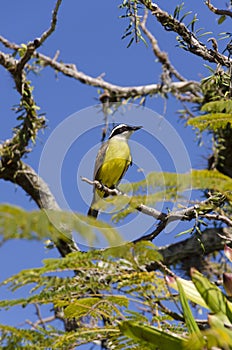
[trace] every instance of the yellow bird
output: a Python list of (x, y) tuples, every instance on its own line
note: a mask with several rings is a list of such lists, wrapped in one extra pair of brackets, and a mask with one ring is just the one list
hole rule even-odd
[[(93, 178), (98, 181), (102, 184), (111, 189), (113, 189), (117, 186), (129, 167), (132, 163), (132, 160), (130, 148), (128, 144), (128, 140), (134, 131), (139, 130), (143, 126), (131, 126), (124, 124), (116, 125), (112, 130), (108, 140), (104, 143), (103, 143), (98, 152), (95, 163), (94, 174)], [(99, 205), (96, 204), (100, 198), (106, 198), (108, 194), (95, 188), (94, 189), (93, 199), (90, 207), (88, 212), (88, 216), (97, 217), (99, 210)]]

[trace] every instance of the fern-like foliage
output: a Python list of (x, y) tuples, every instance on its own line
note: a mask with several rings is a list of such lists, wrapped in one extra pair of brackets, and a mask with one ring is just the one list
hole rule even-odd
[[(178, 191), (180, 192), (191, 189), (213, 189), (217, 191), (223, 192), (232, 190), (232, 180), (227, 176), (222, 174), (218, 171), (201, 170), (197, 170), (193, 169), (191, 172), (187, 173), (180, 174), (169, 172), (152, 172), (147, 175), (146, 179), (140, 181), (129, 185), (132, 186), (134, 193), (138, 191), (148, 193), (149, 198), (149, 192), (153, 189), (159, 189), (166, 190), (166, 195), (169, 197), (177, 195)], [(122, 185), (122, 189), (126, 192), (127, 188), (126, 186)]]
[[(66, 333), (49, 326), (44, 329), (38, 327), (31, 331), (0, 325), (2, 337), (1, 345), (13, 343), (23, 348), (49, 347), (52, 343), (54, 348), (68, 348), (97, 340), (109, 339), (107, 341), (118, 345), (117, 349), (124, 348), (126, 342), (131, 343), (120, 330), (118, 321), (122, 319), (156, 325), (160, 324), (164, 321), (169, 322), (171, 327), (170, 317), (163, 314), (162, 309), (157, 306), (156, 300), (168, 300), (170, 295), (165, 282), (160, 272), (149, 272), (145, 270), (145, 265), (162, 259), (153, 244), (146, 242), (141, 242), (136, 244), (127, 244), (102, 251), (96, 250), (85, 253), (78, 252), (72, 253), (61, 259), (46, 259), (42, 267), (24, 270), (2, 282), (3, 285), (14, 291), (26, 286), (31, 286), (30, 295), (20, 299), (10, 300), (4, 300), (0, 301), (0, 307), (7, 309), (17, 305), (25, 306), (35, 303), (39, 305), (50, 304), (63, 311), (63, 317), (70, 319), (75, 318), (77, 328), (75, 332)], [(66, 273), (75, 270), (75, 274), (71, 277)], [(103, 320), (107, 320), (107, 324), (103, 326)], [(144, 312), (140, 313), (143, 308)]]
[(188, 120), (187, 124), (199, 129), (200, 131), (209, 130), (216, 132), (217, 130), (226, 128), (227, 126), (232, 124), (232, 101), (230, 100), (219, 100), (221, 101), (216, 101), (210, 102), (205, 104), (201, 109), (202, 112), (205, 112), (205, 114), (200, 116), (195, 117)]
[(2, 237), (2, 241), (6, 241), (12, 239), (19, 239), (40, 240), (45, 238), (49, 238), (55, 243), (59, 240), (71, 241), (72, 239), (71, 233), (75, 233), (86, 240), (86, 244), (92, 245), (96, 242), (98, 235), (102, 235), (110, 245), (118, 245), (122, 240), (120, 234), (111, 226), (98, 220), (98, 221), (81, 214), (68, 212), (45, 210), (26, 211), (19, 207), (6, 204), (2, 204), (0, 207), (0, 233)]
[[(155, 341), (156, 347), (162, 348), (162, 344), (168, 344), (169, 348), (176, 349), (175, 344), (185, 342), (182, 338), (183, 331), (188, 334), (188, 324), (177, 321), (172, 318), (177, 315), (164, 306), (167, 301), (171, 310), (175, 299), (171, 295), (162, 274), (159, 270), (149, 272), (146, 267), (153, 262), (159, 264), (161, 258), (155, 246), (148, 242), (139, 242), (135, 244), (129, 243), (102, 250), (93, 250), (86, 252), (78, 252), (72, 253), (61, 259), (45, 259), (41, 267), (24, 270), (2, 282), (2, 287), (8, 287), (11, 293), (21, 289), (21, 298), (10, 298), (0, 301), (0, 309), (7, 310), (16, 306), (26, 307), (32, 304), (39, 306), (47, 305), (51, 309), (59, 310), (60, 317), (66, 320), (75, 320), (75, 331), (69, 332), (62, 331), (59, 326), (53, 327), (49, 324), (35, 324), (34, 329), (12, 327), (0, 325), (1, 340), (0, 345), (7, 348), (31, 348), (35, 349), (46, 348), (72, 348), (84, 344), (89, 344), (95, 341), (105, 341), (109, 348), (122, 349), (149, 349), (150, 343)], [(53, 240), (62, 238), (71, 239), (66, 233), (75, 231), (93, 241), (96, 229), (107, 237), (115, 236), (118, 243), (118, 232), (109, 225), (78, 214), (58, 212), (47, 212), (39, 211), (27, 212), (20, 208), (7, 205), (0, 205), (0, 225), (4, 241), (13, 238), (42, 239), (49, 236)], [(217, 171), (193, 170), (188, 174), (161, 173), (155, 172), (149, 174), (145, 180), (133, 184), (129, 187), (124, 186), (123, 190), (131, 192), (131, 186), (133, 190), (128, 206), (134, 211), (138, 202), (144, 201), (149, 204), (160, 200), (164, 195), (166, 201), (174, 200), (186, 190), (193, 189), (210, 189), (220, 192), (226, 196), (228, 200), (232, 200), (232, 179)], [(142, 336), (134, 336), (134, 329), (149, 337), (148, 341)], [(65, 227), (64, 233), (59, 227)], [(183, 319), (179, 314), (177, 320)], [(169, 337), (170, 332), (175, 335)]]
[(198, 128), (201, 131), (208, 130), (217, 131), (218, 129), (227, 127), (228, 124), (232, 125), (232, 114), (224, 113), (212, 113), (192, 118), (187, 122), (188, 125), (192, 125), (194, 128)]
[[(161, 172), (155, 172), (149, 173), (145, 179), (135, 183), (120, 185), (121, 190), (126, 193), (127, 191), (131, 192), (131, 187), (133, 190), (133, 194), (127, 206), (112, 216), (113, 220), (117, 222), (124, 219), (128, 214), (135, 212), (137, 207), (141, 204), (152, 206), (156, 205), (158, 203), (167, 203), (167, 207), (172, 202), (177, 202), (178, 200), (182, 203), (186, 202), (186, 206), (189, 199), (185, 197), (185, 191), (198, 190), (219, 192), (226, 196), (227, 200), (231, 203), (232, 199), (232, 179), (216, 170), (212, 171), (206, 170), (192, 170), (191, 172), (182, 174), (167, 172), (159, 173)], [(117, 206), (118, 198), (114, 197), (109, 204)], [(144, 194), (138, 194), (140, 193), (146, 193)]]

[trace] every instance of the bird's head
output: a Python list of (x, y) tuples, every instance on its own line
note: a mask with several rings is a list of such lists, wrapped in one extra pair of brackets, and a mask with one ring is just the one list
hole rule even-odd
[(127, 139), (130, 137), (133, 132), (142, 128), (142, 126), (131, 126), (124, 124), (119, 124), (113, 128), (109, 137), (109, 139), (113, 139), (111, 138), (118, 136), (116, 137), (121, 137)]

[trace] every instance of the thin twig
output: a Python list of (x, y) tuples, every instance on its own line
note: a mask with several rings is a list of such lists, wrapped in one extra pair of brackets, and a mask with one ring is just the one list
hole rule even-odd
[(162, 304), (160, 300), (157, 300), (156, 302), (161, 309), (163, 313), (168, 315), (172, 317), (175, 320), (179, 321), (184, 322), (184, 317), (177, 313), (171, 310)]
[(40, 45), (42, 45), (47, 38), (55, 31), (57, 22), (57, 17), (59, 8), (62, 2), (62, 0), (57, 0), (54, 10), (53, 9), (51, 24), (47, 31), (44, 32), (39, 40), (40, 41)]
[(42, 317), (40, 309), (38, 304), (34, 304), (36, 310), (36, 314), (38, 318), (38, 320), (36, 323), (38, 324), (39, 321), (39, 325), (40, 323), (44, 329), (46, 328), (44, 320)]
[(51, 34), (55, 31), (57, 20), (57, 16), (59, 8), (61, 4), (62, 0), (57, 0), (55, 7), (53, 11), (51, 23), (49, 28), (42, 34), (41, 38), (37, 38), (27, 44), (27, 48), (24, 54), (17, 64), (16, 70), (18, 73), (21, 72), (27, 63), (32, 57), (34, 53), (35, 50), (40, 47)]
[(44, 325), (47, 323), (49, 323), (55, 320), (57, 318), (54, 316), (55, 315), (44, 318), (41, 321), (40, 319), (35, 322), (29, 321), (31, 320), (26, 320), (26, 323), (30, 325), (32, 328), (36, 330), (41, 323)]
[(222, 222), (226, 224), (227, 226), (232, 227), (232, 220), (231, 220), (227, 217), (225, 215), (221, 215), (216, 213), (217, 214), (212, 214), (198, 215), (209, 220), (221, 221)]

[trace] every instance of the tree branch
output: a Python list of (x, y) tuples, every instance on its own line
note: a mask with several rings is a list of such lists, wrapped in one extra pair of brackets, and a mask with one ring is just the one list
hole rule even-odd
[[(232, 228), (211, 228), (205, 230), (202, 234), (199, 241), (199, 236), (193, 235), (189, 238), (180, 242), (174, 243), (158, 249), (159, 253), (163, 256), (163, 263), (168, 266), (175, 264), (185, 259), (189, 259), (193, 257), (206, 255), (224, 249), (224, 245), (227, 244), (231, 247), (232, 232)], [(201, 248), (204, 247), (204, 250)]]
[[(45, 121), (45, 117), (38, 117), (37, 112), (38, 108), (34, 101), (30, 84), (26, 78), (26, 73), (24, 69), (27, 63), (32, 57), (36, 48), (38, 48), (55, 30), (57, 19), (57, 14), (62, 0), (57, 0), (53, 13), (50, 27), (44, 32), (40, 38), (28, 43), (25, 49), (23, 56), (18, 60), (14, 59), (13, 56), (0, 52), (0, 64), (10, 72), (15, 82), (16, 88), (21, 97), (21, 101), (17, 111), (21, 113), (20, 118), (23, 122), (19, 127), (15, 128), (15, 132), (12, 138), (4, 142), (0, 148), (0, 178), (17, 184), (24, 189), (41, 209), (57, 210), (61, 210), (47, 185), (36, 173), (33, 169), (20, 160), (26, 152), (29, 152), (28, 147), (30, 141), (35, 141), (38, 130), (44, 127)], [(78, 249), (75, 243), (72, 239), (71, 233), (67, 231), (67, 240), (58, 239), (55, 243), (62, 256), (68, 255), (67, 254)], [(1, 36), (0, 41), (8, 48), (19, 51), (24, 49), (23, 47), (10, 42)]]
[[(0, 161), (0, 178), (18, 185), (33, 199), (40, 209), (51, 210), (61, 210), (61, 209), (56, 201), (47, 184), (37, 174), (30, 166), (21, 161), (16, 162), (18, 163), (11, 163), (5, 168)], [(55, 243), (61, 255), (64, 256), (71, 252), (79, 250), (76, 245), (72, 238), (71, 233), (69, 234), (67, 230), (67, 236), (65, 240), (60, 239)]]
[(81, 82), (81, 83), (95, 87), (98, 87), (108, 91), (111, 96), (111, 99), (118, 98), (122, 99), (126, 99), (130, 97), (140, 97), (148, 95), (153, 95), (162, 92), (162, 89), (169, 92), (177, 91), (181, 92), (185, 92), (189, 91), (193, 93), (200, 90), (200, 86), (198, 82), (194, 81), (174, 82), (167, 86), (161, 86), (161, 84), (150, 84), (139, 86), (128, 86), (124, 87), (110, 83), (105, 81), (101, 78), (94, 78), (82, 72), (78, 71), (75, 65), (71, 65), (57, 62), (51, 58), (41, 54), (36, 53), (36, 57), (45, 62), (46, 64), (65, 75), (73, 78)]
[[(81, 180), (91, 185), (93, 185), (98, 189), (101, 191), (105, 192), (107, 195), (116, 196), (122, 196), (126, 197), (129, 201), (133, 200), (128, 195), (122, 192), (118, 189), (117, 188), (113, 189), (108, 188), (108, 187), (96, 180), (93, 181), (88, 179), (84, 177), (81, 177)], [(143, 204), (140, 204), (135, 208), (139, 211), (149, 216), (151, 216), (155, 218), (155, 219), (164, 220), (166, 216), (167, 215), (153, 208), (147, 206)], [(133, 206), (134, 208), (134, 203)]]
[(153, 3), (149, 0), (139, 0), (147, 9), (151, 11), (151, 12), (161, 24), (165, 30), (176, 32), (183, 40), (186, 43), (188, 51), (203, 58), (204, 60), (218, 64), (219, 62), (223, 66), (230, 67), (230, 60), (225, 56), (213, 50), (207, 48), (203, 43), (199, 41), (196, 37), (184, 24), (185, 23), (180, 22), (168, 13), (162, 10), (157, 4)]
[(62, 0), (57, 0), (56, 4), (52, 13), (52, 18), (50, 26), (47, 31), (45, 31), (42, 35), (40, 39), (37, 39), (40, 43), (41, 46), (50, 35), (55, 31), (57, 22), (57, 17), (60, 6), (62, 2)]
[[(52, 58), (40, 53), (39, 54), (36, 50), (33, 55), (42, 62), (45, 66), (49, 66), (59, 72), (67, 76), (75, 79), (79, 81), (84, 84), (91, 86), (100, 88), (109, 93), (112, 101), (119, 99), (126, 99), (130, 97), (139, 97), (161, 93), (162, 91), (174, 93), (178, 92), (181, 93), (185, 93), (190, 92), (194, 94), (200, 90), (200, 84), (195, 81), (189, 81), (173, 82), (167, 85), (157, 84), (150, 84), (138, 86), (130, 86), (124, 87), (110, 83), (104, 80), (100, 77), (95, 78), (77, 70), (76, 66), (74, 64), (70, 64), (60, 63), (56, 61), (56, 58)], [(14, 43), (11, 43), (6, 39), (0, 35), (0, 41), (7, 47), (11, 49), (18, 50), (22, 47)]]
[(52, 14), (52, 18), (50, 27), (42, 34), (41, 38), (37, 38), (33, 41), (28, 43), (27, 46), (26, 50), (24, 54), (18, 62), (17, 65), (16, 70), (17, 74), (20, 74), (24, 68), (26, 64), (32, 57), (35, 50), (41, 46), (50, 35), (54, 32), (56, 28), (57, 18), (58, 11), (61, 4), (62, 0), (57, 0), (55, 7)]
[(206, 0), (206, 2), (205, 3), (210, 10), (211, 11), (216, 14), (221, 15), (223, 15), (228, 16), (232, 18), (232, 12), (228, 10), (220, 9), (217, 8), (213, 6), (210, 2), (210, 0)]
[(159, 62), (163, 65), (163, 69), (167, 70), (179, 80), (182, 81), (187, 81), (172, 65), (168, 57), (168, 54), (160, 49), (158, 43), (156, 39), (151, 32), (147, 29), (146, 24), (147, 19), (148, 15), (148, 10), (145, 10), (145, 13), (142, 21), (140, 24), (140, 26), (142, 30), (149, 40), (151, 44), (154, 55), (158, 58)]
[(191, 221), (192, 219), (205, 218), (209, 220), (217, 220), (225, 223), (232, 228), (232, 221), (228, 218), (222, 215), (214, 214), (208, 214), (211, 212), (218, 207), (219, 207), (225, 202), (226, 198), (225, 196), (219, 193), (211, 196), (204, 200), (187, 208), (167, 213), (167, 214), (159, 211), (153, 208), (147, 206), (141, 203), (138, 204), (133, 198), (122, 192), (118, 189), (110, 189), (106, 186), (96, 180), (92, 181), (84, 177), (81, 177), (82, 181), (95, 186), (99, 190), (104, 192), (108, 195), (112, 195), (113, 196), (117, 195), (126, 197), (128, 200), (128, 204), (132, 206), (132, 207), (146, 215), (151, 216), (159, 220), (156, 229), (152, 232), (133, 241), (135, 243), (144, 240), (152, 241), (155, 238), (164, 230), (166, 226), (172, 222), (177, 221)]
[[(34, 140), (37, 134), (38, 130), (44, 127), (45, 121), (44, 117), (38, 117), (37, 112), (38, 107), (36, 105), (32, 93), (32, 88), (26, 78), (26, 74), (24, 68), (27, 63), (32, 57), (36, 48), (38, 48), (55, 30), (57, 19), (57, 14), (62, 0), (57, 0), (53, 13), (51, 24), (47, 31), (44, 32), (40, 38), (28, 43), (26, 47), (25, 52), (19, 60), (14, 59), (12, 56), (0, 52), (0, 64), (4, 66), (10, 73), (14, 79), (17, 90), (21, 96), (21, 102), (18, 111), (22, 112), (21, 118), (23, 122), (20, 128), (19, 127), (12, 139), (5, 142), (2, 151), (2, 163), (8, 164), (9, 162), (17, 162), (27, 151), (27, 147), (31, 139)], [(0, 41), (7, 47), (18, 51), (23, 49), (23, 47), (9, 42), (4, 38), (0, 36)], [(23, 110), (25, 110), (25, 115), (23, 114)]]

